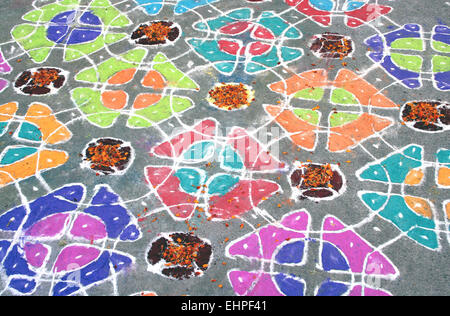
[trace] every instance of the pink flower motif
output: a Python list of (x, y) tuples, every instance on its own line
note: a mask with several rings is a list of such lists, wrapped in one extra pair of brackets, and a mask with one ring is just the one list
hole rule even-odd
[[(275, 182), (262, 179), (249, 179), (241, 175), (250, 172), (274, 172), (284, 168), (284, 164), (268, 153), (264, 146), (252, 137), (243, 128), (234, 128), (225, 139), (217, 136), (217, 123), (213, 120), (207, 119), (185, 132), (179, 134), (153, 148), (152, 155), (175, 160), (177, 167), (169, 166), (148, 166), (145, 172), (147, 180), (171, 215), (178, 220), (189, 219), (197, 207), (203, 207), (211, 218), (218, 220), (226, 220), (245, 213), (253, 209), (280, 189), (279, 185)], [(192, 163), (201, 163), (201, 166), (207, 166), (213, 163), (211, 159), (217, 153), (220, 167), (229, 172), (216, 174), (208, 178), (204, 169), (192, 167)], [(206, 201), (201, 204), (200, 200)]]
[[(232, 258), (249, 260), (260, 264), (260, 270), (250, 271), (233, 270), (228, 273), (229, 280), (236, 294), (243, 296), (305, 296), (307, 284), (300, 276), (281, 272), (284, 266), (289, 266), (291, 272), (295, 267), (300, 269), (310, 260), (317, 261), (317, 269), (330, 274), (329, 278), (314, 288), (314, 293), (319, 296), (338, 295), (363, 296), (383, 296), (391, 294), (380, 288), (380, 279), (396, 279), (399, 274), (397, 269), (381, 251), (372, 246), (349, 227), (344, 224), (335, 217), (329, 216), (324, 220), (320, 236), (316, 238), (310, 231), (311, 216), (306, 210), (292, 212), (286, 215), (278, 222), (265, 226), (230, 243), (226, 251), (227, 256)], [(341, 274), (349, 275), (349, 281), (333, 281), (333, 275)], [(311, 243), (319, 243), (319, 255), (309, 253)], [(361, 282), (354, 282), (354, 274), (364, 276)], [(272, 270), (277, 264), (277, 271)]]

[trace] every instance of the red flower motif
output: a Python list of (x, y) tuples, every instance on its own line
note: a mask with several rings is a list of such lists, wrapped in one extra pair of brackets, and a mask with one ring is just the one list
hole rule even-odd
[(248, 35), (254, 41), (246, 45), (245, 41), (230, 39), (218, 40), (219, 49), (229, 54), (245, 56), (246, 54), (250, 54), (252, 56), (258, 56), (263, 54), (270, 50), (273, 45), (262, 42), (265, 41), (272, 41), (276, 38), (271, 30), (261, 25), (247, 21), (236, 21), (238, 22), (231, 23), (224, 26), (218, 30), (222, 35), (235, 36), (243, 36)]
[[(262, 179), (247, 179), (242, 175), (251, 172), (273, 172), (283, 169), (285, 165), (272, 156), (259, 142), (247, 134), (246, 130), (239, 128), (234, 128), (225, 140), (216, 136), (216, 122), (212, 120), (205, 120), (190, 130), (177, 135), (152, 149), (152, 154), (164, 158), (172, 159), (177, 161), (177, 167), (167, 166), (148, 166), (145, 173), (149, 184), (153, 187), (164, 205), (175, 219), (181, 220), (190, 218), (197, 207), (204, 207), (206, 212), (212, 219), (225, 220), (241, 215), (253, 209), (281, 188), (275, 182)], [(217, 174), (207, 179), (203, 176), (204, 170), (187, 166), (182, 169), (183, 162), (187, 162), (186, 153), (193, 148), (201, 148), (196, 146), (208, 143), (216, 149), (222, 150), (219, 160), (223, 169), (233, 169), (230, 174)], [(223, 154), (225, 147), (238, 158), (226, 161), (230, 157)], [(189, 173), (189, 177), (185, 179), (179, 174), (181, 170)], [(203, 161), (209, 157), (202, 156)], [(199, 201), (205, 200), (205, 205)]]
[(352, 10), (348, 7), (339, 9), (333, 12), (316, 8), (311, 4), (309, 0), (285, 0), (286, 4), (291, 6), (295, 6), (297, 10), (303, 14), (311, 17), (313, 21), (324, 26), (330, 26), (332, 23), (332, 14), (346, 14), (346, 24), (350, 27), (355, 28), (372, 21), (391, 12), (392, 8), (388, 6), (378, 5), (379, 4), (368, 3), (357, 9)]

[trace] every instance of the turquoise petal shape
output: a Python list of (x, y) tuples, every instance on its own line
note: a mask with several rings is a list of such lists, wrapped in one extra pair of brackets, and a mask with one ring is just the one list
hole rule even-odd
[(23, 159), (28, 156), (33, 154), (37, 152), (37, 148), (29, 147), (11, 147), (6, 149), (5, 148), (5, 153), (0, 162), (0, 165), (7, 165), (12, 164)]
[(18, 135), (19, 138), (32, 141), (41, 141), (43, 136), (41, 132), (37, 126), (33, 124), (26, 122), (25, 122), (21, 124), (20, 129)]
[(360, 177), (366, 180), (379, 181), (388, 183), (390, 180), (390, 182), (399, 184), (404, 182), (409, 172), (414, 169), (422, 166), (423, 149), (420, 147), (414, 145), (406, 148), (401, 153), (397, 153), (387, 157), (379, 163), (372, 164), (361, 169)]
[(287, 38), (294, 39), (298, 39), (302, 37), (302, 34), (294, 27), (292, 27), (286, 31), (285, 35)]
[[(219, 17), (210, 21), (207, 22), (209, 27), (212, 31), (215, 31), (230, 23), (236, 22), (234, 21), (236, 20), (229, 17), (225, 16), (223, 17)], [(201, 21), (200, 23), (200, 27), (202, 27), (201, 24), (203, 24)]]
[(302, 51), (298, 49), (295, 49), (287, 47), (281, 47), (281, 53), (283, 61), (289, 61), (294, 60), (302, 56)]
[(239, 177), (235, 177), (228, 175), (220, 175), (214, 177), (208, 186), (208, 193), (211, 195), (218, 195), (222, 196), (228, 193), (239, 181)]
[(224, 52), (220, 51), (217, 41), (213, 40), (208, 40), (204, 41), (199, 39), (192, 39), (188, 41), (198, 53), (209, 61), (213, 62), (220, 61), (236, 61), (236, 56), (231, 55)]
[(345, 11), (353, 11), (359, 9), (365, 5), (366, 3), (363, 1), (348, 1), (347, 5), (346, 3)]
[(411, 210), (407, 205), (403, 197), (399, 195), (393, 195), (389, 197), (389, 201), (383, 211), (380, 212), (380, 215), (391, 221), (398, 227), (403, 231), (407, 231), (413, 227), (418, 226), (428, 228), (435, 228), (435, 224), (433, 220), (424, 217)]
[(177, 14), (182, 14), (198, 7), (202, 6), (219, 1), (220, 0), (182, 0), (178, 1), (173, 11)]
[(426, 218), (409, 209), (403, 197), (398, 195), (395, 195), (390, 197), (389, 201), (384, 210), (379, 213), (380, 215), (390, 221), (399, 228), (402, 232), (408, 232), (408, 236), (420, 244), (430, 248), (435, 249), (438, 247), (438, 242), (436, 232), (434, 231), (435, 225), (434, 221), (428, 218)]
[(227, 14), (227, 16), (228, 16), (235, 19), (243, 20), (247, 20), (251, 19), (252, 15), (252, 11), (248, 8), (243, 8), (245, 9), (241, 9), (235, 10)]
[(375, 181), (388, 182), (388, 178), (386, 173), (382, 166), (378, 164), (370, 166), (362, 172), (360, 176), (362, 179), (371, 180)]
[(382, 162), (382, 166), (386, 169), (389, 175), (390, 181), (393, 183), (403, 183), (405, 180), (408, 173), (412, 170), (421, 166), (423, 166), (421, 162), (410, 158), (401, 154), (397, 154), (393, 156), (386, 159)]
[(8, 123), (6, 122), (0, 122), (0, 136), (1, 136), (6, 133), (8, 125)]
[[(213, 3), (220, 1), (218, 0), (178, 0), (173, 9), (176, 14), (182, 14), (190, 11), (198, 7), (204, 6)], [(159, 13), (162, 9), (164, 4), (168, 0), (134, 0), (143, 7), (148, 15), (155, 15)]]
[(175, 174), (175, 176), (179, 178), (180, 182), (180, 187), (187, 193), (191, 193), (189, 194), (195, 193), (199, 190), (198, 187), (202, 185), (204, 177), (197, 170), (189, 168), (183, 168), (178, 170)]
[(251, 59), (253, 62), (257, 63), (262, 64), (268, 67), (273, 67), (277, 66), (280, 61), (278, 57), (277, 50), (276, 46), (275, 48), (274, 46), (269, 53), (260, 56), (256, 56)]
[(407, 148), (403, 151), (404, 154), (409, 157), (417, 160), (421, 160), (422, 158), (422, 153), (423, 151), (421, 147), (413, 145)]
[(184, 154), (184, 159), (189, 160), (203, 160), (207, 158), (213, 154), (214, 152), (214, 143), (210, 142), (203, 142), (192, 145)]
[(450, 164), (450, 150), (444, 149), (442, 149), (438, 151), (436, 155), (437, 157), (438, 162), (442, 164)]
[(269, 17), (262, 17), (259, 21), (260, 24), (269, 29), (270, 29), (275, 36), (280, 36), (285, 31), (288, 26), (284, 20), (278, 17), (273, 17), (271, 12), (266, 12), (265, 16), (271, 16)]
[(154, 15), (158, 14), (161, 10), (163, 6), (163, 1), (165, 0), (134, 0), (140, 5), (144, 5), (143, 8), (145, 9), (146, 13), (150, 15)]
[(236, 64), (231, 62), (221, 62), (223, 63), (218, 63), (214, 64), (217, 70), (223, 73), (232, 73), (234, 69)]
[(249, 62), (247, 65), (245, 70), (249, 73), (254, 73), (266, 70), (267, 68), (261, 65), (255, 64), (257, 63)]
[(374, 211), (378, 211), (386, 202), (388, 197), (377, 193), (366, 193), (361, 196), (361, 198), (363, 201), (370, 209)]
[(408, 236), (412, 239), (425, 246), (432, 249), (436, 249), (440, 246), (439, 245), (438, 239), (436, 234), (435, 231), (418, 227), (411, 230), (408, 234)]
[[(408, 237), (420, 244), (431, 249), (436, 249), (439, 247), (438, 236), (434, 230), (436, 226), (435, 222), (431, 219), (425, 217), (415, 212), (409, 208), (403, 196), (397, 195), (390, 195), (392, 196), (376, 193), (366, 193), (361, 196), (362, 201), (373, 211), (378, 211), (380, 216), (394, 224), (399, 229), (403, 232), (407, 232)], [(382, 210), (383, 204), (385, 206)]]
[(319, 10), (326, 11), (332, 11), (334, 7), (334, 2), (330, 0), (309, 0), (310, 4), (314, 7)]
[(228, 145), (224, 148), (224, 149), (221, 155), (222, 155), (222, 168), (230, 168), (234, 170), (240, 170), (244, 168), (244, 164), (242, 160), (238, 154)]

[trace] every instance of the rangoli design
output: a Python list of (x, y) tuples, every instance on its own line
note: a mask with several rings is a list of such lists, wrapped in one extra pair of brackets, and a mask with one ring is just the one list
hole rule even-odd
[[(22, 180), (49, 169), (58, 167), (64, 164), (69, 158), (68, 154), (64, 151), (52, 149), (46, 146), (61, 144), (71, 139), (72, 133), (60, 122), (56, 118), (49, 107), (43, 104), (35, 103), (29, 106), (26, 115), (20, 121), (20, 125), (16, 131), (9, 133), (18, 144), (8, 146), (3, 148), (1, 153), (0, 168), (0, 186), (4, 186), (14, 182)], [(12, 102), (0, 106), (0, 114), (1, 126), (0, 135), (4, 135), (8, 133), (10, 123), (13, 119), (19, 107), (18, 102)]]
[[(271, 84), (268, 88), (291, 99), (312, 100), (316, 102), (321, 102), (328, 87), (332, 89), (330, 101), (333, 105), (369, 107), (392, 108), (397, 108), (396, 104), (380, 92), (373, 86), (349, 70), (341, 70), (334, 81), (329, 81), (327, 71), (322, 69), (305, 72), (294, 76), (285, 80)], [(332, 152), (340, 152), (354, 147), (363, 141), (391, 126), (393, 122), (388, 118), (365, 112), (335, 111), (328, 117), (328, 127), (324, 127), (328, 132), (328, 150)], [(324, 128), (320, 126), (321, 113), (319, 109), (293, 108), (288, 105), (266, 105), (265, 110), (289, 134), (292, 141), (301, 148), (313, 151), (317, 144), (317, 133)]]
[(378, 18), (391, 12), (392, 8), (388, 6), (378, 5), (376, 1), (366, 0), (359, 1), (349, 0), (340, 1), (336, 0), (285, 0), (285, 3), (291, 6), (294, 6), (296, 10), (305, 15), (311, 17), (311, 19), (320, 25), (325, 27), (332, 25), (332, 18), (333, 14), (344, 15), (346, 25), (353, 28), (359, 27), (365, 23), (370, 22)]
[(111, 4), (109, 0), (94, 0), (86, 7), (81, 5), (81, 0), (61, 0), (29, 12), (23, 18), (27, 23), (14, 27), (11, 33), (13, 37), (32, 59), (38, 63), (46, 61), (52, 50), (60, 48), (64, 49), (64, 61), (73, 61), (95, 52), (110, 44), (117, 42), (124, 38), (127, 34), (111, 31), (117, 28), (122, 28), (129, 25), (131, 21)]
[[(141, 78), (142, 91), (147, 87), (150, 93), (141, 93), (134, 100), (131, 111), (123, 109), (128, 105), (129, 96), (126, 91), (118, 89), (111, 90), (107, 89), (103, 90), (88, 88), (77, 88), (72, 91), (72, 99), (89, 121), (94, 124), (101, 127), (110, 127), (122, 113), (126, 113), (129, 117), (126, 125), (132, 128), (145, 128), (170, 118), (173, 113), (180, 113), (194, 106), (191, 100), (185, 97), (171, 95), (166, 95), (169, 89), (184, 89), (193, 90), (198, 89), (198, 85), (191, 79), (180, 71), (162, 54), (157, 54), (154, 59), (152, 68)], [(99, 83), (107, 87), (120, 87), (132, 81), (139, 69), (139, 64), (145, 56), (146, 52), (142, 49), (135, 49), (118, 58), (112, 58), (99, 65), (98, 70), (92, 68), (84, 69), (74, 79), (83, 82)]]
[[(382, 35), (376, 35), (366, 40), (366, 44), (370, 49), (368, 56), (392, 76), (406, 86), (413, 89), (422, 87), (422, 74), (428, 71), (427, 66), (423, 57), (419, 56), (420, 53), (425, 51), (428, 40), (436, 54), (431, 58), (431, 68), (432, 80), (436, 88), (440, 90), (446, 91), (450, 89), (450, 57), (448, 57), (450, 41), (450, 29), (443, 25), (435, 26), (430, 39), (425, 38), (422, 26), (417, 24), (408, 24), (399, 29)], [(405, 55), (405, 50), (412, 52)]]
[[(17, 207), (3, 214), (0, 218), (0, 230), (10, 234), (12, 238), (0, 240), (0, 258), (3, 267), (2, 271), (8, 279), (10, 288), (22, 294), (31, 294), (41, 283), (51, 282), (51, 295), (68, 295), (82, 291), (87, 287), (92, 286), (101, 281), (108, 280), (114, 282), (115, 275), (132, 265), (134, 258), (117, 250), (105, 248), (102, 241), (115, 240), (125, 242), (135, 241), (140, 238), (141, 234), (137, 225), (137, 221), (121, 203), (120, 197), (107, 186), (98, 187), (88, 207), (78, 210), (85, 196), (85, 187), (76, 183), (59, 189), (28, 204)], [(56, 251), (63, 246), (53, 263), (49, 261), (53, 248), (49, 244), (55, 241), (60, 241)]]
[(194, 38), (188, 40), (189, 43), (198, 54), (214, 65), (217, 70), (226, 74), (233, 73), (238, 65), (244, 64), (245, 72), (253, 74), (283, 64), (294, 61), (302, 57), (303, 50), (286, 46), (283, 42), (286, 39), (299, 39), (303, 36), (296, 27), (289, 27), (288, 23), (271, 12), (262, 12), (257, 18), (251, 9), (245, 8), (226, 13), (217, 18), (195, 24), (193, 28), (208, 33), (219, 34), (214, 39)]
[[(224, 142), (217, 135), (217, 122), (213, 120), (204, 120), (191, 130), (177, 135), (152, 149), (152, 153), (162, 158), (168, 158), (178, 162), (179, 168), (160, 166), (148, 166), (145, 171), (147, 179), (172, 216), (180, 221), (191, 217), (197, 207), (203, 207), (208, 215), (215, 220), (226, 220), (250, 211), (280, 189), (279, 185), (275, 182), (262, 179), (251, 179), (244, 176), (249, 172), (275, 172), (283, 168), (284, 164), (265, 151), (263, 146), (242, 128), (234, 128), (228, 136), (229, 140)], [(209, 167), (215, 155), (218, 155), (221, 169), (230, 173), (217, 173), (209, 177), (205, 168), (185, 167), (179, 164), (201, 163)], [(205, 202), (200, 202), (203, 198)]]
[[(254, 271), (246, 271), (234, 270), (230, 271), (228, 276), (235, 292), (239, 295), (250, 296), (303, 296), (307, 286), (301, 275), (294, 275), (276, 271), (284, 266), (294, 267), (299, 269), (306, 264), (310, 256), (309, 244), (318, 243), (320, 251), (317, 255), (318, 269), (328, 272), (350, 276), (354, 273), (361, 273), (368, 276), (374, 275), (388, 279), (395, 279), (398, 275), (398, 270), (385, 255), (377, 251), (357, 234), (336, 218), (331, 216), (324, 219), (320, 238), (316, 239), (309, 236), (310, 222), (310, 214), (306, 211), (297, 211), (284, 216), (279, 223), (263, 227), (250, 234), (232, 242), (227, 250), (227, 254), (235, 259), (257, 260), (260, 264), (260, 270)], [(380, 289), (374, 289), (364, 283), (338, 282), (329, 278), (317, 286), (313, 292), (318, 296), (338, 296), (346, 294), (353, 296), (385, 296), (390, 294)], [(373, 266), (383, 267), (376, 271)]]
[(265, 300), (264, 296), (421, 296), (450, 294), (448, 275), (450, 236), (450, 99), (450, 32), (447, 1), (393, 0), (39, 0), (19, 1), (5, 0), (0, 7), (2, 35), (0, 42), (0, 273), (0, 296), (186, 296), (191, 310), (196, 296), (253, 296), (252, 302)]

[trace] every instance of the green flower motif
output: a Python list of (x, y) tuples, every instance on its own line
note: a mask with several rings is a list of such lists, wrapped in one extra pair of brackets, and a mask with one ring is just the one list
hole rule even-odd
[(110, 0), (92, 0), (89, 5), (81, 5), (79, 0), (61, 0), (55, 3), (45, 5), (24, 15), (23, 20), (30, 22), (16, 26), (12, 31), (12, 36), (34, 61), (40, 63), (44, 62), (54, 48), (59, 47), (64, 48), (64, 61), (73, 61), (98, 51), (107, 45), (120, 41), (126, 37), (127, 33), (119, 33), (111, 31), (117, 28), (122, 28), (131, 24), (130, 20), (111, 4)]
[[(192, 100), (186, 97), (174, 95), (172, 90), (197, 90), (199, 85), (181, 71), (162, 53), (158, 53), (153, 60), (151, 70), (141, 65), (148, 51), (144, 49), (134, 49), (123, 54), (109, 59), (100, 64), (96, 68), (92, 67), (82, 70), (75, 76), (75, 80), (96, 85), (96, 88), (77, 88), (72, 90), (72, 100), (91, 123), (102, 128), (107, 128), (114, 124), (120, 115), (124, 114), (128, 116), (127, 126), (131, 128), (146, 128), (170, 118), (176, 113), (180, 113), (194, 106)], [(129, 97), (125, 85), (133, 81), (140, 69), (146, 71), (140, 82), (143, 93), (138, 94), (128, 109)]]

